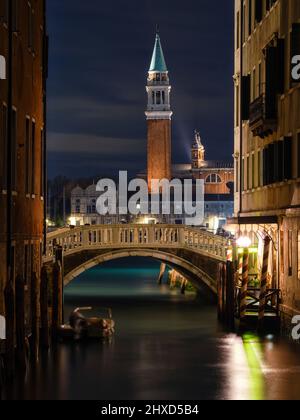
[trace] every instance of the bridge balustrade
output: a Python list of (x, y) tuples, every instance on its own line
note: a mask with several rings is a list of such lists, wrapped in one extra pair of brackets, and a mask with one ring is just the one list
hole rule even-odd
[(112, 225), (110, 226), (104, 225), (98, 226), (84, 226), (72, 229), (66, 228), (52, 232), (47, 235), (47, 251), (45, 261), (49, 261), (54, 258), (55, 250), (56, 246), (61, 246), (65, 255), (88, 249), (130, 247), (138, 246), (152, 248), (159, 247), (188, 248), (200, 253), (205, 253), (213, 257), (226, 258), (226, 249), (228, 245), (227, 240), (224, 238), (202, 230), (185, 226), (165, 225)]

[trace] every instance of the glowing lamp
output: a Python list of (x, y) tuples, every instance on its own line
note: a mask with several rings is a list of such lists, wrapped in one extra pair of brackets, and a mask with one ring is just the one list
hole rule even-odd
[(245, 236), (238, 238), (237, 243), (238, 247), (245, 248), (249, 248), (251, 246), (251, 242), (252, 243), (250, 238)]

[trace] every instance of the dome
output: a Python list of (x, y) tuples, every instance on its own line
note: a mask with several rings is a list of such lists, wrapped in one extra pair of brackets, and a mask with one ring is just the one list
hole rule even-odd
[(79, 186), (76, 186), (71, 192), (72, 197), (74, 195), (75, 195), (79, 196), (80, 194), (80, 196), (84, 194), (84, 193), (83, 189)]

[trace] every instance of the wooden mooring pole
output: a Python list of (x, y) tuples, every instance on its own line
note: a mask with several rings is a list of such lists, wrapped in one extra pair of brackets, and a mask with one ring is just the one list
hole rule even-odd
[(161, 263), (160, 267), (160, 271), (158, 279), (158, 284), (161, 285), (162, 283), (163, 278), (166, 271), (166, 264), (162, 263)]
[(265, 314), (266, 299), (267, 291), (267, 286), (268, 266), (271, 240), (267, 235), (264, 240), (264, 247), (263, 260), (261, 277), (260, 296), (259, 304), (258, 323), (258, 329), (262, 330)]
[(58, 339), (57, 338), (57, 332), (59, 328), (63, 322), (63, 298), (62, 275), (62, 267), (60, 261), (55, 261), (53, 268), (53, 296), (52, 319), (52, 335), (54, 340)]
[(7, 280), (4, 292), (5, 302), (5, 307), (6, 329), (6, 335), (5, 346), (6, 344), (5, 367), (6, 379), (11, 380), (13, 379), (15, 368), (15, 298), (13, 285), (13, 281), (10, 271), (7, 276)]
[(49, 347), (49, 322), (48, 301), (48, 291), (49, 287), (48, 280), (48, 274), (47, 270), (45, 266), (43, 266), (41, 272), (40, 298), (41, 312), (41, 346), (46, 349), (50, 348)]
[(25, 284), (23, 276), (19, 275), (16, 277), (15, 288), (16, 310), (16, 349), (18, 369), (19, 372), (25, 372), (26, 368), (26, 357), (25, 334)]
[(240, 305), (240, 319), (245, 319), (247, 310), (247, 296), (248, 292), (249, 274), (249, 252), (248, 248), (244, 248), (243, 257), (242, 281), (242, 283)]
[(33, 361), (38, 361), (39, 355), (39, 349), (40, 327), (40, 322), (39, 291), (40, 291), (38, 277), (35, 271), (31, 278), (31, 322), (32, 338), (31, 342), (32, 346), (31, 351)]

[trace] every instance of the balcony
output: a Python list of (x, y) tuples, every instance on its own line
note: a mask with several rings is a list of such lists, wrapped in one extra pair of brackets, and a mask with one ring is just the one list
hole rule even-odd
[(169, 84), (169, 80), (160, 80), (148, 79), (147, 84), (149, 86), (168, 86)]
[(258, 136), (264, 138), (269, 135), (276, 131), (277, 127), (277, 118), (276, 105), (275, 100), (271, 101), (267, 101), (266, 95), (263, 94), (250, 104), (250, 111), (249, 122), (250, 128), (254, 136)]

